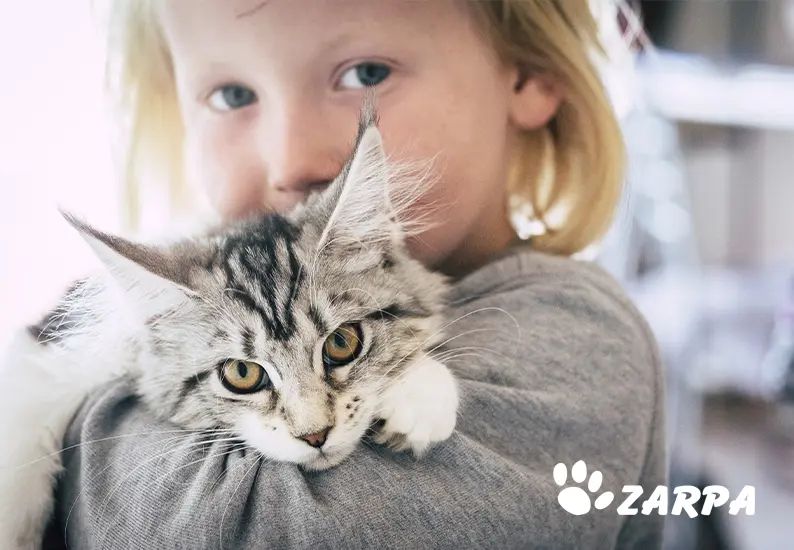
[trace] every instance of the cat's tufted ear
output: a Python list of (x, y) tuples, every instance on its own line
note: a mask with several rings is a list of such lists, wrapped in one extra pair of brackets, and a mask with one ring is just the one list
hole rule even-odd
[(194, 266), (198, 266), (202, 256), (201, 251), (182, 249), (178, 246), (160, 247), (135, 243), (126, 239), (98, 230), (71, 214), (61, 211), (62, 215), (78, 232), (89, 245), (114, 278), (127, 293), (142, 306), (146, 304), (145, 309), (156, 308), (183, 301), (189, 297), (197, 295), (195, 278), (192, 274)]
[(360, 120), (354, 153), (338, 177), (323, 194), (320, 203), (325, 224), (320, 244), (323, 245), (330, 240), (336, 243), (387, 243), (400, 241), (402, 237), (401, 229), (397, 221), (397, 214), (394, 204), (393, 174), (384, 149), (373, 104), (370, 99), (365, 104)]

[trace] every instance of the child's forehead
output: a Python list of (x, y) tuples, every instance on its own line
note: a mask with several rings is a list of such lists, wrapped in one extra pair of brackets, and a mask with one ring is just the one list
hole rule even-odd
[(255, 39), (259, 42), (270, 40), (283, 42), (288, 39), (290, 48), (298, 47), (302, 44), (320, 44), (328, 48), (336, 41), (363, 36), (392, 41), (407, 41), (438, 34), (459, 23), (463, 12), (456, 0), (223, 0), (166, 0), (155, 4), (158, 18), (165, 30), (167, 39), (177, 47), (184, 44), (193, 49), (203, 44), (207, 47), (213, 46), (214, 39), (227, 40), (233, 38), (240, 46)]

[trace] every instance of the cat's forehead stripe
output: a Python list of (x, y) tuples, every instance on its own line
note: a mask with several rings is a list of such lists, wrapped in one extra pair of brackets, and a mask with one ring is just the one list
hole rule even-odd
[(206, 371), (199, 372), (191, 376), (184, 379), (180, 391), (178, 402), (184, 401), (186, 397), (195, 391), (197, 387), (201, 384), (215, 371), (213, 370), (204, 370)]
[(256, 353), (254, 342), (254, 333), (247, 327), (242, 330), (241, 338), (242, 336), (242, 344), (243, 352), (246, 358), (249, 359), (254, 357)]
[(397, 302), (390, 305), (372, 312), (366, 316), (366, 318), (383, 320), (386, 321), (393, 321), (398, 319), (411, 317), (418, 318), (423, 318), (429, 316), (429, 312), (422, 309), (416, 304), (413, 304), (413, 308), (398, 304)]
[(294, 335), (295, 329), (293, 303), (304, 278), (303, 272), (295, 250), (300, 231), (281, 216), (270, 215), (248, 225), (246, 231), (229, 237), (223, 245), (222, 260), (229, 297), (236, 300), (259, 317), (270, 337), (278, 341), (286, 341)]
[(319, 334), (324, 334), (328, 332), (328, 328), (319, 309), (313, 304), (310, 304), (308, 308), (308, 316), (314, 325), (317, 330)]

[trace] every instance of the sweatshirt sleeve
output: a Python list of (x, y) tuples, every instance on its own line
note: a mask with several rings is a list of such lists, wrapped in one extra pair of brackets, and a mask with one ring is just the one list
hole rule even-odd
[[(267, 461), (227, 441), (183, 431), (152, 416), (123, 380), (93, 395), (73, 422), (66, 441), (65, 472), (60, 483), (58, 513), (52, 528), (73, 547), (86, 548), (562, 548), (661, 548), (662, 516), (652, 514), (618, 515), (617, 506), (624, 498), (623, 485), (642, 485), (646, 499), (657, 485), (665, 485), (664, 392), (657, 348), (642, 318), (608, 278), (595, 270), (566, 263), (536, 266), (512, 259), (463, 282), (454, 295), (444, 345), (437, 351), (459, 378), (462, 398), (456, 434), (420, 460), (364, 442), (343, 464), (324, 472), (305, 472), (291, 464)], [(612, 492), (614, 500), (602, 510), (594, 507), (599, 495)], [(584, 462), (586, 481), (579, 483), (581, 466), (572, 468), (579, 460)]]
[[(658, 347), (648, 324), (613, 278), (593, 264), (574, 262), (566, 259), (523, 255), (503, 267), (504, 272), (519, 274), (511, 279), (470, 282), (472, 288), (462, 289), (459, 307), (455, 308), (457, 334), (479, 334), (475, 362), (467, 355), (456, 363), (456, 374), (466, 381), (468, 392), (467, 409), (475, 416), (461, 427), (467, 437), (524, 467), (534, 480), (531, 489), (536, 507), (534, 521), (550, 527), (533, 529), (530, 547), (601, 548), (661, 548), (664, 517), (656, 512), (644, 514), (641, 505), (658, 486), (667, 484), (667, 461), (665, 415), (665, 382)], [(569, 487), (581, 487), (585, 493), (567, 492), (587, 497), (591, 504), (590, 512), (579, 516), (567, 513), (560, 504), (560, 494)], [(617, 508), (629, 495), (622, 490), (628, 485), (643, 487), (633, 515), (618, 515)], [(591, 506), (605, 491), (614, 494), (612, 504), (600, 511)], [(572, 465), (582, 460), (587, 474), (581, 485), (572, 478)], [(557, 463), (565, 465), (566, 483), (561, 488), (551, 475)], [(594, 493), (588, 486), (594, 471), (603, 482)], [(470, 299), (476, 285), (487, 299)]]

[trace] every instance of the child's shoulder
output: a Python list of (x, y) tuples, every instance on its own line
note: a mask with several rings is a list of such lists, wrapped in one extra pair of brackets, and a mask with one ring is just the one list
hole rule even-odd
[[(588, 468), (593, 464), (608, 479), (615, 481), (614, 490), (620, 492), (619, 483), (635, 483), (650, 489), (665, 483), (665, 438), (664, 425), (665, 391), (664, 372), (657, 343), (645, 319), (616, 280), (597, 264), (530, 251), (516, 251), (499, 259), (458, 282), (454, 290), (448, 325), (449, 335), (443, 357), (457, 359), (452, 365), (464, 389), (466, 408), (461, 415), (461, 430), (468, 434), (494, 434), (500, 429), (493, 426), (509, 426), (509, 440), (517, 443), (500, 451), (518, 464), (536, 464), (538, 448), (548, 453), (539, 470), (550, 473), (556, 461), (587, 459)], [(632, 520), (633, 529), (644, 533), (658, 528), (658, 517)], [(532, 440), (531, 451), (525, 443)]]
[[(457, 317), (473, 311), (490, 310), (494, 312), (494, 323), (497, 317), (510, 317), (509, 322), (519, 327), (524, 334), (531, 334), (533, 342), (554, 342), (574, 353), (613, 353), (619, 349), (622, 356), (633, 355), (631, 362), (640, 362), (658, 371), (659, 360), (656, 340), (645, 318), (632, 301), (620, 283), (604, 269), (593, 262), (552, 255), (525, 249), (512, 252), (471, 274), (457, 283), (452, 294), (452, 313)], [(484, 316), (478, 313), (475, 317), (481, 322)]]
[(623, 314), (632, 317), (643, 318), (620, 283), (602, 267), (593, 262), (543, 253), (526, 248), (516, 250), (499, 258), (457, 282), (452, 293), (453, 304), (485, 300), (509, 294), (513, 298), (523, 297), (530, 301), (541, 299), (545, 302), (553, 301), (554, 297), (574, 304), (578, 302), (584, 306), (596, 302), (609, 303)]

